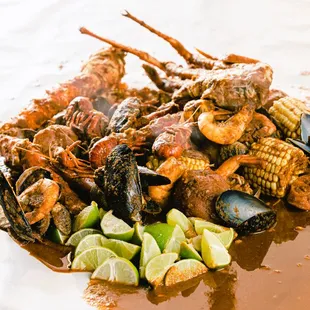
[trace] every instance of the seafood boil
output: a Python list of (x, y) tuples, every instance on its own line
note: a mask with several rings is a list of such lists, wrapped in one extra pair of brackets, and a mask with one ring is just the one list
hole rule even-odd
[[(35, 99), (14, 118), (0, 125), (0, 155), (2, 159), (0, 173), (0, 228), (8, 233), (15, 241), (24, 246), (31, 244), (53, 247), (71, 257), (67, 269), (93, 272), (92, 279), (136, 286), (141, 282), (154, 288), (173, 287), (196, 278), (212, 270), (216, 272), (231, 263), (230, 246), (237, 237), (272, 230), (277, 225), (277, 208), (269, 201), (281, 199), (305, 214), (310, 210), (310, 174), (309, 165), (310, 143), (310, 110), (307, 103), (271, 88), (273, 72), (271, 66), (259, 60), (234, 54), (218, 58), (199, 50), (197, 54), (190, 53), (179, 41), (166, 35), (126, 11), (124, 15), (169, 43), (186, 61), (186, 66), (159, 60), (148, 53), (96, 34), (82, 26), (79, 32), (109, 44), (88, 58), (82, 69), (81, 74), (51, 90), (41, 99)], [(125, 73), (125, 58), (128, 53), (140, 58), (147, 77), (154, 85), (135, 90), (121, 81)], [(117, 274), (118, 267), (129, 271), (130, 279)], [(214, 243), (221, 249), (220, 254), (212, 252)], [(165, 273), (154, 273), (157, 263)], [(97, 258), (90, 264), (89, 256)], [(166, 235), (164, 242), (158, 234)]]

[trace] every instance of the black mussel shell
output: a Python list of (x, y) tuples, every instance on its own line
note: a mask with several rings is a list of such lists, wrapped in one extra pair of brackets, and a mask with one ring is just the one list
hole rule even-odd
[(33, 184), (39, 180), (45, 178), (51, 179), (51, 173), (47, 170), (43, 168), (35, 166), (27, 169), (22, 173), (16, 183), (16, 194), (19, 195), (26, 189)]
[(227, 225), (236, 229), (240, 233), (247, 234), (249, 233), (260, 232), (268, 229), (274, 225), (276, 221), (276, 212), (267, 207), (263, 202), (255, 197), (243, 192), (235, 190), (229, 190), (222, 193), (218, 198), (216, 202), (216, 211), (218, 215), (225, 223)]
[(90, 197), (91, 201), (94, 201), (101, 207), (105, 210), (108, 208), (104, 191), (97, 185), (95, 185), (91, 188), (90, 193)]
[(299, 140), (295, 140), (290, 138), (287, 138), (286, 141), (290, 142), (290, 143), (299, 148), (303, 151), (304, 151), (305, 154), (309, 156), (310, 154), (310, 146), (306, 144)]
[(138, 166), (138, 169), (142, 186), (143, 188), (149, 186), (153, 186), (166, 185), (171, 183), (170, 179), (164, 176), (159, 174), (154, 171), (142, 166)]
[(310, 114), (306, 114), (306, 113), (302, 115), (301, 120), (301, 139), (305, 144), (310, 145)]
[(104, 187), (106, 199), (109, 208), (113, 210), (113, 214), (118, 217), (129, 223), (139, 221), (141, 220), (141, 212), (143, 208), (142, 203), (142, 189), (136, 160), (134, 155), (130, 148), (126, 144), (121, 144), (114, 148), (107, 158), (104, 174)]
[(10, 186), (3, 173), (0, 170), (0, 203), (3, 209), (3, 211), (11, 226), (11, 227), (18, 236), (20, 238), (27, 241), (34, 241), (34, 239), (31, 227), (25, 216), (23, 211), (17, 199), (11, 186)]

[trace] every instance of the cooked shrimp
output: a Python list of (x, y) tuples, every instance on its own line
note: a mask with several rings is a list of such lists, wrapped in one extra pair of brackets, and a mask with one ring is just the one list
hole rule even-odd
[(200, 115), (198, 119), (198, 125), (201, 132), (204, 136), (210, 140), (219, 144), (231, 144), (239, 140), (250, 122), (252, 120), (255, 109), (255, 105), (249, 104), (244, 106), (240, 111), (230, 118), (225, 122), (221, 123), (215, 123), (215, 111), (205, 112)]
[(60, 190), (59, 186), (56, 182), (49, 179), (41, 179), (26, 189), (18, 198), (24, 210), (29, 208), (33, 208), (33, 210), (25, 214), (28, 221), (31, 225), (41, 220), (51, 213), (51, 211), (59, 198)]

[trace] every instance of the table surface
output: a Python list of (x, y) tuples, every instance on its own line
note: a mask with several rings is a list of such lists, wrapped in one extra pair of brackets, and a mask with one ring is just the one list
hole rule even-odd
[[(182, 59), (163, 41), (122, 16), (120, 12), (125, 9), (166, 33), (177, 38), (189, 48), (197, 47), (214, 55), (232, 52), (263, 60), (274, 67), (274, 86), (300, 98), (310, 99), (310, 18), (310, 1), (284, 0), (236, 1), (212, 0), (129, 1), (121, 0), (106, 1), (98, 0), (81, 1), (69, 0), (48, 0), (42, 1), (0, 0), (0, 109), (1, 121), (13, 116), (33, 98), (42, 96), (46, 89), (77, 74), (83, 60), (102, 46), (100, 42), (80, 34), (78, 28), (83, 25), (105, 36), (149, 52), (161, 60), (173, 60), (183, 64)], [(0, 310), (43, 309), (71, 309), (80, 310), (93, 309), (81, 298), (87, 285), (89, 274), (61, 274), (52, 272), (16, 244), (4, 233), (0, 232)], [(310, 227), (295, 235), (295, 240), (279, 244), (272, 243), (263, 263), (271, 266), (272, 270), (281, 269), (281, 273), (267, 277), (261, 269), (250, 271), (240, 268), (234, 261), (232, 269), (237, 281), (231, 299), (235, 309), (309, 309), (310, 298), (309, 291), (310, 261), (305, 261), (304, 256), (310, 253)], [(229, 297), (220, 295), (210, 304), (207, 286), (202, 284), (186, 299), (181, 294), (169, 301), (155, 305), (147, 301), (145, 294), (129, 296), (119, 304), (121, 309), (167, 309), (174, 306), (180, 309), (222, 309), (221, 300)], [(124, 80), (133, 86), (143, 86), (149, 83), (143, 72), (140, 61), (130, 55), (126, 58), (128, 75)], [(264, 290), (266, 281), (274, 282), (274, 290)], [(288, 263), (281, 264), (282, 256), (289, 257)], [(295, 266), (299, 262), (303, 263), (301, 267)]]

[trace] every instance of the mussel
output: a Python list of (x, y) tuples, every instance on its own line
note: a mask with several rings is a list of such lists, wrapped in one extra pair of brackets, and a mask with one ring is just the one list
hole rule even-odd
[(22, 239), (26, 241), (34, 241), (33, 233), (30, 225), (26, 218), (24, 213), (16, 197), (12, 188), (6, 179), (3, 173), (0, 170), (0, 203), (3, 209), (3, 211), (11, 226), (15, 233)]
[(143, 208), (142, 201), (142, 188), (136, 160), (134, 154), (128, 146), (124, 144), (120, 144), (114, 148), (108, 157), (107, 157), (103, 180), (104, 184), (104, 190), (108, 207), (114, 211), (114, 215), (122, 219), (127, 222), (136, 222), (141, 220), (141, 212)]
[(101, 204), (105, 209), (109, 208), (114, 210), (114, 214), (126, 221), (141, 221), (140, 211), (153, 214), (157, 214), (161, 212), (160, 206), (153, 201), (142, 191), (148, 188), (148, 186), (161, 185), (166, 185), (171, 183), (170, 179), (151, 170), (145, 167), (137, 166), (136, 160), (134, 155), (127, 145), (118, 145), (108, 157), (105, 167), (100, 167), (95, 172), (95, 181), (97, 186), (92, 188), (91, 195), (92, 199)]
[(272, 227), (276, 221), (276, 212), (267, 207), (262, 201), (255, 197), (243, 192), (234, 190), (229, 190), (222, 193), (217, 199), (215, 208), (218, 215), (225, 224), (236, 229), (240, 233), (245, 234), (264, 231)]
[(304, 113), (301, 118), (300, 126), (301, 130), (301, 140), (297, 140), (289, 138), (285, 139), (289, 142), (299, 148), (303, 150), (307, 156), (310, 156), (310, 114)]

